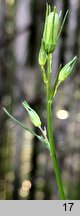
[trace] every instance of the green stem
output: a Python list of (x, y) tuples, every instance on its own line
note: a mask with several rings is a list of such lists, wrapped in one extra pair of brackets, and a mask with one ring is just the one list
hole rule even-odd
[(63, 189), (63, 187), (60, 174), (58, 164), (56, 153), (56, 151), (53, 137), (52, 122), (52, 116), (51, 107), (50, 92), (50, 74), (49, 70), (50, 66), (49, 65), (49, 60), (48, 62), (47, 69), (48, 83), (46, 85), (46, 100), (47, 116), (47, 120), (48, 134), (50, 145), (50, 151), (52, 159), (54, 170), (56, 178), (58, 189), (60, 195), (60, 199), (65, 200), (65, 195)]

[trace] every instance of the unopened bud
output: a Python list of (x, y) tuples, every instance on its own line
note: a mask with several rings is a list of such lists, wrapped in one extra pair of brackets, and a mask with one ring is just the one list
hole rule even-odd
[(57, 14), (55, 10), (57, 9), (54, 7), (54, 12), (50, 12), (50, 14), (48, 11), (48, 15), (46, 17), (44, 31), (43, 35), (43, 39), (44, 45), (46, 52), (50, 53), (54, 51), (56, 47), (57, 43), (57, 39), (59, 28), (59, 15)]
[(41, 125), (40, 117), (38, 115), (28, 104), (25, 100), (24, 102), (22, 102), (23, 107), (27, 110), (29, 116), (31, 121), (36, 127), (40, 127)]
[(39, 64), (40, 66), (44, 66), (46, 63), (47, 58), (47, 54), (44, 48), (43, 49), (43, 44), (40, 49), (38, 58)]
[(58, 79), (59, 83), (65, 81), (63, 80), (67, 79), (67, 76), (68, 78), (71, 73), (74, 67), (77, 60), (77, 59), (76, 55), (72, 60), (63, 67), (60, 72), (59, 75)]

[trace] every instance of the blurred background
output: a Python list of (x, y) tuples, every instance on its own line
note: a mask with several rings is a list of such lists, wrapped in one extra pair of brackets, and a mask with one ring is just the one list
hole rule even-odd
[[(0, 199), (7, 200), (52, 200), (59, 199), (54, 172), (51, 159), (48, 151), (43, 144), (39, 143), (38, 140), (25, 130), (21, 128), (10, 119), (6, 115), (3, 111), (3, 106), (15, 117), (39, 134), (39, 131), (34, 128), (29, 119), (27, 114), (21, 104), (25, 99), (30, 105), (40, 116), (43, 126), (46, 125), (45, 98), (44, 84), (43, 83), (40, 70), (38, 63), (38, 56), (44, 23), (45, 15), (45, 8), (46, 0), (0, 0)], [(56, 147), (60, 170), (65, 192), (68, 198), (69, 199), (80, 200), (80, 62), (79, 64), (80, 56), (80, 0), (55, 0), (57, 1), (47, 0), (48, 3), (53, 6), (57, 5), (57, 12), (63, 9), (62, 18), (68, 8), (69, 10), (69, 14), (62, 34), (56, 50), (53, 55), (53, 62), (52, 83), (60, 63), (60, 61), (63, 65), (72, 59), (76, 54), (79, 58), (74, 71), (70, 78), (67, 79), (59, 88), (54, 100), (53, 109), (53, 122), (54, 138)]]

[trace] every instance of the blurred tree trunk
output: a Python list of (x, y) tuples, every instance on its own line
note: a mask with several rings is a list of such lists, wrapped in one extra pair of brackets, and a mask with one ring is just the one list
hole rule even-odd
[[(5, 50), (0, 50), (0, 114), (1, 118), (0, 123), (0, 198), (4, 199), (6, 198), (5, 189), (5, 174), (6, 168), (5, 164), (6, 160), (6, 156), (4, 152), (5, 147), (6, 143), (6, 139), (4, 138), (5, 134), (5, 126), (3, 126), (4, 121), (2, 113), (1, 105), (3, 96), (4, 96), (5, 88), (5, 83), (6, 85), (5, 79), (6, 71), (6, 67), (4, 59), (5, 59)], [(5, 34), (5, 1), (3, 1), (1, 0), (0, 3), (0, 41), (1, 43), (3, 39), (3, 35)]]
[[(6, 117), (4, 117), (3, 113), (3, 109), (2, 109), (6, 104), (6, 102), (8, 106), (10, 102), (10, 97), (8, 95), (10, 91), (9, 92), (8, 77), (7, 65), (6, 63), (7, 51), (5, 47), (3, 49), (3, 46), (0, 50), (0, 199), (6, 199), (7, 197), (6, 190), (7, 192), (6, 175), (7, 173), (10, 169), (10, 137), (8, 133), (6, 122)], [(6, 18), (5, 20), (6, 14), (6, 5), (4, 0), (0, 0), (0, 45), (4, 43), (6, 39), (7, 35), (6, 30)]]
[[(21, 103), (22, 105), (22, 100), (25, 100), (27, 97), (27, 85), (29, 85), (30, 85), (29, 74), (31, 72), (29, 67), (29, 71), (26, 65), (26, 61), (28, 53), (28, 48), (29, 36), (30, 32), (31, 20), (30, 5), (31, 1), (29, 0), (17, 0), (16, 4), (15, 21), (15, 31), (17, 32), (21, 32), (21, 34), (15, 35), (14, 46), (15, 67), (14, 76), (14, 83), (13, 87), (14, 101), (14, 107), (13, 111), (14, 115), (16, 115), (19, 120), (21, 121), (25, 118), (24, 111), (22, 108)], [(22, 153), (24, 149), (25, 146), (24, 141), (24, 134), (27, 132), (23, 132), (22, 128), (18, 127), (20, 126), (15, 126), (14, 132), (15, 134), (15, 141), (13, 140), (15, 146), (15, 150), (16, 154), (14, 156), (14, 164), (13, 162), (15, 177), (14, 186), (13, 199), (22, 199), (21, 194), (19, 194), (19, 190), (20, 190), (22, 184), (22, 180), (24, 180), (24, 176), (26, 176), (27, 171), (26, 169), (24, 175), (23, 173), (22, 175), (23, 171), (21, 172), (22, 169), (21, 168), (22, 164), (25, 163), (25, 169), (26, 167), (26, 163), (22, 157)], [(28, 142), (26, 138), (26, 152), (27, 150)], [(27, 154), (26, 156), (26, 160), (27, 162)]]

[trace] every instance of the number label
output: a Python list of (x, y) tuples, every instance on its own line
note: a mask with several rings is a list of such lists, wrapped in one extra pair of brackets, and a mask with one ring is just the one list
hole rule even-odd
[(65, 211), (71, 211), (74, 204), (75, 203), (64, 203), (63, 206), (65, 207)]

